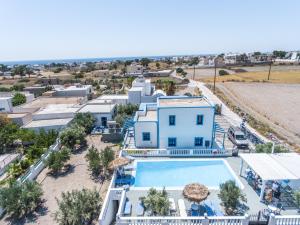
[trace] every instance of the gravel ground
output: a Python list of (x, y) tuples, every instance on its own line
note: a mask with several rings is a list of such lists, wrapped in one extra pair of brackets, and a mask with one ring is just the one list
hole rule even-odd
[[(88, 169), (88, 165), (85, 156), (88, 150), (84, 150), (76, 154), (72, 154), (71, 159), (66, 163), (72, 165), (72, 169), (68, 170), (70, 171), (58, 177), (53, 177), (47, 174), (49, 169), (44, 169), (37, 178), (37, 180), (42, 186), (44, 193), (43, 198), (46, 200), (44, 206), (40, 213), (32, 218), (30, 218), (25, 221), (20, 221), (15, 224), (29, 224), (52, 225), (56, 224), (53, 218), (53, 213), (58, 209), (56, 201), (56, 198), (60, 198), (62, 192), (70, 191), (75, 189), (80, 190), (83, 188), (91, 189), (95, 188), (99, 191), (103, 201), (109, 186), (110, 180), (105, 181), (102, 185), (98, 181), (92, 180), (90, 176), (90, 172)], [(87, 137), (88, 145), (93, 145), (99, 150), (104, 149), (105, 146), (112, 146), (112, 143), (104, 143), (100, 141), (100, 136), (96, 135)], [(0, 224), (12, 224), (6, 217), (0, 221)], [(113, 148), (117, 150), (117, 146)]]

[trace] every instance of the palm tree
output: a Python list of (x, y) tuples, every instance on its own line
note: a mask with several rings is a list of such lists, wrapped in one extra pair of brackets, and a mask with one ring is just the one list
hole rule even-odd
[(232, 215), (235, 211), (237, 208), (240, 201), (246, 202), (247, 200), (245, 196), (242, 192), (240, 188), (236, 185), (235, 181), (231, 180), (229, 180), (222, 184), (220, 184), (220, 192), (218, 195), (218, 196), (221, 200), (226, 212), (228, 215)]

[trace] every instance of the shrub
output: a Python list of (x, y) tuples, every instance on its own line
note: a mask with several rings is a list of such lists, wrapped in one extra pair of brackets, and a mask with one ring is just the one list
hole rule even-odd
[(41, 202), (41, 198), (43, 194), (42, 188), (37, 182), (33, 181), (27, 181), (22, 184), (15, 182), (9, 187), (5, 187), (0, 190), (0, 206), (7, 211), (7, 213), (15, 218), (19, 218), (22, 216), (27, 215), (33, 212)]
[(220, 76), (229, 75), (229, 73), (225, 70), (219, 70), (219, 74)]
[(296, 205), (299, 211), (300, 209), (300, 191), (295, 191), (293, 195), (293, 198)]
[(59, 151), (55, 151), (51, 153), (45, 162), (46, 166), (51, 170), (53, 174), (56, 174), (61, 171), (64, 166), (65, 162), (69, 160), (70, 158), (70, 153), (71, 153), (70, 149), (69, 149), (65, 147), (61, 147), (63, 148)]
[(26, 98), (24, 94), (20, 93), (16, 93), (12, 99), (12, 104), (13, 106), (17, 106), (25, 103), (26, 102)]
[(156, 189), (152, 188), (151, 188), (148, 193), (146, 197), (141, 199), (146, 209), (150, 211), (151, 215), (165, 216), (168, 215), (170, 206), (170, 202), (169, 201), (167, 192), (166, 192), (164, 188), (162, 191), (157, 191)]
[(105, 147), (105, 149), (100, 152), (100, 156), (101, 164), (106, 171), (108, 168), (109, 163), (113, 160), (114, 160), (114, 155), (115, 157), (114, 151), (109, 147)]
[(90, 133), (92, 131), (94, 124), (96, 121), (95, 117), (89, 112), (85, 113), (77, 113), (74, 118), (73, 123), (78, 125), (84, 128), (86, 133)]
[(77, 144), (82, 145), (85, 141), (85, 130), (83, 127), (76, 125), (74, 125), (70, 127), (65, 129), (61, 132), (60, 137), (62, 145), (64, 145), (69, 148), (74, 149), (75, 145)]
[[(257, 153), (272, 153), (272, 149), (273, 145), (270, 141), (269, 143), (263, 144), (259, 144), (255, 146), (255, 149)], [(276, 145), (275, 145), (274, 149), (274, 153), (281, 153), (288, 152), (288, 148), (287, 150), (284, 146)]]
[(101, 159), (100, 154), (97, 150), (97, 149), (92, 146), (92, 147), (88, 149), (88, 154), (87, 152), (86, 156), (85, 156), (89, 164), (88, 166), (90, 170), (91, 170), (93, 175), (98, 176), (100, 174), (101, 168)]
[(61, 200), (56, 199), (58, 205), (58, 209), (55, 213), (54, 217), (56, 222), (60, 225), (92, 224), (95, 219), (96, 219), (101, 208), (101, 204), (102, 200), (99, 193), (95, 190), (82, 189), (81, 191), (75, 190), (68, 192), (63, 192)]
[(229, 215), (233, 215), (240, 201), (246, 202), (247, 201), (245, 196), (240, 189), (233, 180), (229, 180), (224, 183), (220, 184), (220, 192), (218, 195), (218, 196), (221, 200), (227, 214)]

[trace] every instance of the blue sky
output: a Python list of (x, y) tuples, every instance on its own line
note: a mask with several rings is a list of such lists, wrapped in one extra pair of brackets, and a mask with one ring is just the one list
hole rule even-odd
[(0, 25), (1, 29), (0, 42), (0, 61), (42, 59), (80, 58), (101, 57), (196, 54), (217, 53), (233, 51), (270, 51), (274, 49), (291, 50), (299, 50), (300, 24), (299, 10), (300, 6), (299, 0), (199, 0), (81, 0), (0, 0)]

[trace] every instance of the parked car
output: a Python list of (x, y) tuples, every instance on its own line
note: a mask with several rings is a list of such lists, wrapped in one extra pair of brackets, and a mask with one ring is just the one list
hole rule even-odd
[(245, 135), (241, 130), (239, 127), (237, 127), (231, 126), (228, 130), (228, 136), (229, 140), (231, 140), (233, 144), (237, 146), (237, 148), (246, 149), (250, 148), (249, 147), (249, 143)]

